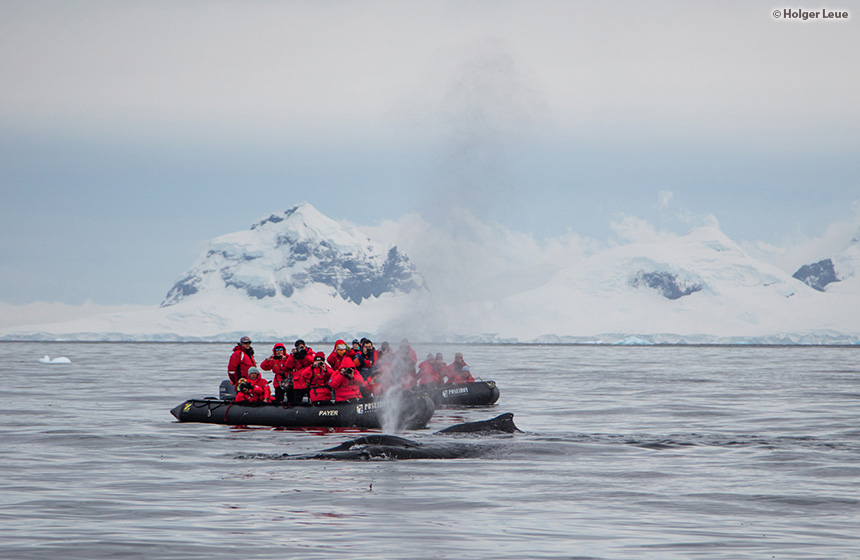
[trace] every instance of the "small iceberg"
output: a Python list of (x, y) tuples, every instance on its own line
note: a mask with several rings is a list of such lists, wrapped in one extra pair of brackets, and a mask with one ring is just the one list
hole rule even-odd
[(43, 356), (45, 357), (39, 359), (39, 362), (43, 364), (70, 364), (71, 360), (66, 357), (59, 357), (52, 359), (47, 355)]
[(616, 345), (653, 345), (653, 342), (639, 337), (634, 336), (630, 336), (622, 340), (614, 343)]

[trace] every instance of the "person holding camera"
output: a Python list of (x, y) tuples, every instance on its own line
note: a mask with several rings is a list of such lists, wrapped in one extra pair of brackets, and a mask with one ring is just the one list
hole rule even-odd
[(332, 403), (332, 391), (330, 385), (331, 376), (336, 372), (328, 366), (324, 352), (318, 352), (314, 357), (313, 365), (299, 373), (306, 379), (308, 386), (310, 403), (319, 405)]
[(257, 366), (256, 362), (254, 358), (254, 351), (251, 339), (247, 336), (242, 336), (238, 345), (234, 347), (233, 352), (228, 363), (228, 376), (235, 388), (240, 378), (246, 378), (249, 368)]
[(378, 376), (379, 372), (378, 363), (379, 355), (371, 340), (367, 338), (363, 338), (360, 342), (361, 346), (361, 351), (353, 357), (353, 362), (355, 367), (363, 377), (367, 383), (372, 379)]
[(237, 394), (233, 402), (263, 403), (272, 401), (268, 382), (260, 376), (259, 370), (255, 367), (248, 368), (247, 377), (240, 378), (237, 384)]
[(304, 340), (300, 339), (295, 342), (294, 347), (287, 359), (285, 365), (285, 371), (293, 373), (293, 388), (292, 395), (289, 401), (292, 404), (300, 404), (308, 394), (307, 379), (301, 375), (297, 375), (298, 372), (313, 365), (315, 355), (312, 349), (307, 346)]
[(354, 364), (351, 358), (345, 357), (341, 363), (341, 368), (332, 375), (329, 383), (330, 387), (334, 390), (335, 402), (354, 402), (363, 397), (360, 388), (364, 383), (363, 377), (355, 369)]
[(271, 356), (262, 362), (259, 367), (265, 371), (272, 371), (274, 375), (272, 383), (275, 389), (274, 402), (281, 403), (287, 397), (288, 402), (292, 401), (291, 396), (293, 389), (293, 372), (287, 368), (287, 356), (285, 344), (278, 343), (274, 345)]

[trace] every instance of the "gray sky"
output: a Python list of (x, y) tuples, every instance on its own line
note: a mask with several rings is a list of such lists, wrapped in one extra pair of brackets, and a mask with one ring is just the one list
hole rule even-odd
[(715, 216), (725, 233), (737, 241), (791, 244), (822, 236), (831, 223), (856, 220), (860, 188), (860, 31), (849, 1), (829, 6), (851, 12), (848, 21), (776, 19), (773, 2), (478, 2), (0, 1), (0, 209), (2, 302), (20, 304), (38, 301), (157, 304), (210, 238), (248, 227), (260, 217), (307, 200), (331, 217), (370, 226), (417, 211), (432, 219), (461, 204), (480, 218), (545, 240), (570, 231), (603, 241), (612, 237), (611, 222), (622, 212), (677, 232)]

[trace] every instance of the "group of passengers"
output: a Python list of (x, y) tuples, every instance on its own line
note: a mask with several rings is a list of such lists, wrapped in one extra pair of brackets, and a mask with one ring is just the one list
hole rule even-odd
[[(369, 338), (355, 339), (349, 347), (344, 340), (337, 340), (328, 356), (323, 352), (316, 352), (300, 339), (295, 341), (294, 346), (288, 353), (285, 345), (279, 342), (273, 346), (272, 355), (257, 365), (251, 339), (244, 335), (234, 349), (228, 364), (228, 376), (236, 391), (235, 402), (259, 402), (328, 404), (332, 402), (354, 402), (362, 398), (381, 395), (390, 390), (428, 389), (445, 385), (475, 382), (461, 353), (456, 353), (453, 363), (446, 365), (442, 353), (428, 354), (426, 360), (417, 365), (417, 355), (406, 338), (402, 340), (397, 350), (392, 350), (386, 341), (377, 350)], [(273, 396), (267, 380), (262, 377), (260, 370), (272, 372)]]

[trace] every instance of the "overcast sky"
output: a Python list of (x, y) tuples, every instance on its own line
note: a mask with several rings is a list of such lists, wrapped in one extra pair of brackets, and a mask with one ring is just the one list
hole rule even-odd
[(372, 226), (416, 212), (436, 221), (461, 205), (479, 218), (544, 241), (573, 233), (590, 239), (611, 240), (619, 216), (634, 216), (676, 233), (704, 223), (716, 223), (734, 241), (780, 247), (823, 238), (834, 223), (847, 231), (857, 225), (860, 194), (860, 13), (850, 12), (851, 2), (830, 3), (830, 8), (850, 10), (849, 20), (802, 20), (773, 16), (789, 6), (771, 2), (430, 1), (426, 2), (268, 1), (0, 1), (0, 280), (0, 301), (19, 305), (37, 301), (157, 304), (212, 237), (247, 228), (259, 218), (307, 200), (330, 217)]

